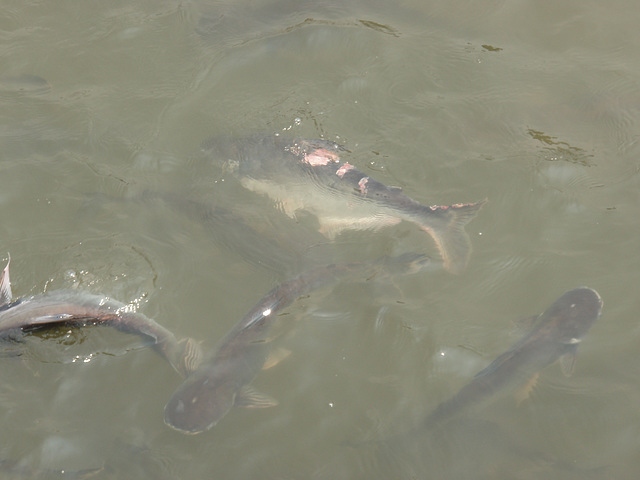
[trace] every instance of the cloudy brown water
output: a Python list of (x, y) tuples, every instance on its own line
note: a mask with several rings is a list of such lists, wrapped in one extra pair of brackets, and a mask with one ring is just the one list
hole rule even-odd
[[(194, 337), (208, 350), (273, 286), (314, 265), (416, 251), (430, 254), (436, 267), (392, 281), (351, 281), (301, 299), (288, 308), (275, 343), (293, 352), (277, 366), (258, 375), (252, 386), (280, 401), (273, 409), (234, 409), (211, 430), (195, 436), (182, 435), (163, 424), (163, 407), (181, 381), (170, 366), (136, 339), (104, 329), (29, 335), (19, 355), (3, 355), (0, 394), (0, 467), (7, 478), (66, 478), (63, 473), (100, 468), (93, 478), (164, 479), (279, 479), (636, 478), (640, 467), (638, 280), (640, 263), (640, 217), (638, 123), (640, 112), (640, 11), (634, 2), (393, 2), (353, 1), (117, 2), (5, 1), (0, 16), (0, 250), (10, 252), (14, 296), (75, 287), (130, 303), (180, 337)], [(466, 272), (457, 276), (437, 268), (439, 256), (429, 237), (408, 222), (376, 232), (346, 232), (330, 244), (313, 230), (315, 220), (304, 214), (291, 221), (266, 199), (243, 189), (231, 175), (201, 154), (200, 143), (210, 136), (243, 136), (259, 133), (330, 139), (346, 146), (345, 160), (426, 205), (489, 201), (467, 228), (474, 249)], [(566, 379), (556, 364), (545, 369), (528, 399), (518, 403), (508, 394), (434, 432), (406, 433), (524, 334), (521, 319), (540, 313), (565, 291), (583, 285), (596, 289), (604, 301), (603, 314), (580, 344), (574, 374)], [(208, 209), (222, 208), (244, 219), (245, 231), (232, 217), (211, 215)]]

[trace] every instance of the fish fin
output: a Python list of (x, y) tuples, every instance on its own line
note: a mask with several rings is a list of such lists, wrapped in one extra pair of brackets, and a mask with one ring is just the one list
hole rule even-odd
[(279, 402), (273, 398), (265, 394), (258, 392), (248, 385), (242, 388), (235, 397), (234, 404), (235, 406), (249, 408), (266, 408), (276, 406)]
[(6, 267), (4, 268), (0, 277), (0, 306), (6, 305), (11, 302), (12, 298), (12, 292), (10, 282), (9, 270), (10, 264), (10, 255), (8, 255), (8, 259)]
[(466, 268), (471, 250), (471, 244), (468, 236), (463, 227), (476, 216), (478, 212), (487, 201), (486, 199), (479, 202), (470, 204), (456, 205), (445, 207), (426, 207), (431, 214), (436, 210), (440, 210), (442, 216), (441, 218), (446, 224), (434, 226), (431, 218), (426, 218), (425, 223), (421, 225), (421, 228), (432, 236), (443, 258), (444, 264), (444, 268), (452, 273), (457, 274), (461, 273)]
[(559, 360), (562, 373), (567, 377), (571, 376), (574, 370), (576, 361), (576, 352), (577, 348), (572, 348), (571, 350), (561, 356)]
[(197, 341), (190, 337), (179, 341), (179, 343), (184, 345), (182, 354), (180, 360), (180, 366), (179, 371), (183, 371), (187, 376), (197, 369), (202, 359), (202, 350), (200, 342)]
[(268, 356), (262, 368), (264, 370), (269, 369), (279, 364), (283, 360), (289, 356), (292, 352), (290, 350), (283, 348), (278, 348), (271, 351)]
[(519, 405), (528, 398), (535, 387), (539, 378), (539, 374), (537, 371), (526, 383), (515, 392), (514, 396), (518, 405)]

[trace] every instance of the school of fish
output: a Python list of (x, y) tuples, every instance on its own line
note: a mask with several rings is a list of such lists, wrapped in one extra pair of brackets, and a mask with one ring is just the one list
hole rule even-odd
[[(408, 253), (395, 257), (386, 257), (363, 263), (331, 263), (311, 268), (279, 284), (259, 300), (235, 325), (211, 352), (203, 355), (197, 342), (191, 339), (177, 340), (173, 333), (150, 318), (109, 297), (75, 290), (61, 290), (14, 300), (10, 280), (10, 257), (0, 277), (0, 341), (13, 340), (31, 330), (61, 326), (79, 328), (88, 325), (104, 325), (145, 338), (160, 355), (179, 373), (183, 380), (167, 403), (164, 412), (166, 424), (181, 433), (196, 434), (212, 428), (235, 406), (268, 407), (278, 404), (275, 399), (252, 388), (251, 383), (273, 354), (269, 340), (269, 331), (284, 309), (301, 297), (346, 280), (359, 281), (421, 272), (431, 262), (425, 253)], [(206, 158), (235, 176), (242, 187), (270, 199), (276, 211), (294, 219), (302, 210), (316, 217), (319, 232), (331, 241), (346, 230), (377, 230), (406, 221), (416, 225), (431, 237), (441, 258), (444, 270), (462, 275), (469, 261), (472, 244), (464, 228), (485, 204), (486, 200), (442, 206), (426, 206), (407, 196), (399, 188), (386, 186), (356, 168), (343, 158), (348, 151), (338, 144), (324, 140), (291, 139), (276, 134), (239, 139), (212, 138), (202, 143)], [(545, 367), (559, 359), (564, 373), (570, 374), (573, 369), (576, 349), (588, 330), (601, 315), (603, 302), (596, 290), (580, 286), (563, 294), (535, 319), (531, 331), (481, 371), (454, 395), (433, 409), (420, 428), (430, 429), (442, 425), (459, 415), (479, 408), (500, 393), (525, 385)], [(212, 219), (228, 218), (229, 212), (218, 210)]]

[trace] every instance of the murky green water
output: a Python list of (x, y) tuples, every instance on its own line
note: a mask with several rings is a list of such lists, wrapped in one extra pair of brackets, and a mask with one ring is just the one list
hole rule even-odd
[[(638, 157), (640, 10), (628, 0), (596, 4), (581, 2), (269, 2), (4, 2), (0, 20), (0, 250), (11, 253), (12, 283), (16, 297), (75, 286), (131, 303), (181, 337), (193, 336), (209, 349), (273, 286), (312, 264), (420, 250), (439, 258), (430, 240), (409, 223), (374, 233), (345, 233), (331, 246), (308, 230), (308, 218), (292, 222), (202, 157), (199, 144), (210, 135), (273, 133), (337, 140), (349, 147), (348, 162), (428, 205), (490, 200), (467, 229), (475, 246), (467, 272), (456, 277), (438, 269), (399, 279), (394, 283), (352, 282), (297, 302), (286, 311), (299, 318), (278, 341), (293, 353), (278, 366), (261, 374), (253, 384), (281, 402), (271, 409), (235, 409), (210, 431), (185, 437), (163, 424), (163, 407), (181, 380), (152, 350), (123, 335), (96, 328), (70, 337), (31, 337), (22, 356), (2, 358), (0, 397), (0, 453), (7, 477), (17, 470), (34, 470), (46, 478), (66, 477), (54, 472), (102, 468), (93, 478), (159, 479), (244, 478), (386, 479), (391, 478), (635, 478), (640, 468), (638, 281), (640, 225)], [(601, 292), (605, 311), (580, 346), (575, 373), (567, 380), (555, 365), (544, 370), (530, 398), (519, 404), (509, 395), (437, 432), (401, 436), (523, 335), (516, 320), (541, 312), (566, 290), (584, 284)], [(175, 198), (236, 209), (265, 235), (247, 236), (230, 222), (217, 222)]]

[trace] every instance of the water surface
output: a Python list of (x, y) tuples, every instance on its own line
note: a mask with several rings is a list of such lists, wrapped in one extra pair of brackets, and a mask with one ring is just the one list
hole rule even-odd
[[(40, 472), (104, 467), (96, 478), (166, 479), (234, 478), (630, 478), (640, 469), (639, 365), (638, 286), (640, 225), (638, 157), (640, 10), (628, 0), (603, 3), (555, 2), (319, 2), (266, 0), (259, 2), (129, 2), (89, 3), (5, 2), (0, 17), (0, 249), (11, 253), (13, 290), (19, 296), (74, 286), (130, 303), (178, 335), (195, 337), (210, 349), (271, 287), (311, 265), (413, 251), (439, 256), (427, 237), (409, 223), (374, 233), (345, 233), (331, 245), (311, 231), (309, 219), (292, 222), (202, 156), (199, 144), (210, 135), (249, 135), (259, 132), (335, 140), (347, 146), (349, 162), (427, 205), (490, 200), (468, 228), (474, 249), (467, 272), (457, 277), (437, 269), (388, 283), (353, 282), (294, 303), (280, 343), (293, 352), (283, 363), (257, 377), (254, 386), (281, 401), (278, 407), (261, 410), (235, 409), (210, 431), (193, 437), (174, 432), (162, 423), (164, 405), (181, 381), (168, 364), (130, 338), (96, 329), (77, 334), (30, 338), (23, 356), (3, 358), (0, 398), (0, 457)], [(566, 290), (582, 285), (597, 289), (604, 301), (604, 313), (580, 346), (575, 374), (567, 380), (555, 365), (545, 370), (528, 400), (519, 404), (507, 396), (435, 436), (425, 433), (390, 446), (385, 440), (408, 430), (521, 336), (518, 319), (541, 312)], [(255, 237), (177, 202), (173, 198), (232, 209), (259, 230)]]

